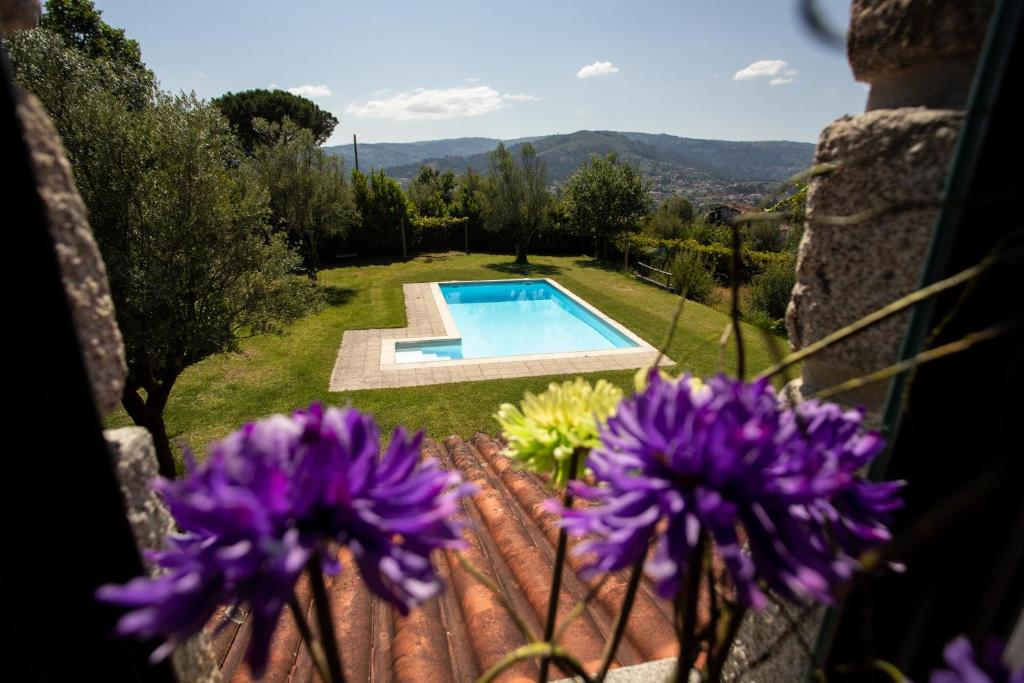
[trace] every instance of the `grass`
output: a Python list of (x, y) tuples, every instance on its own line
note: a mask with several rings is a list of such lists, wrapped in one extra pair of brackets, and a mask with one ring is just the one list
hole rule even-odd
[[(328, 393), (327, 386), (344, 330), (397, 327), (406, 325), (402, 284), (410, 282), (493, 279), (522, 276), (508, 256), (443, 254), (419, 256), (407, 262), (357, 264), (321, 271), (319, 278), (327, 293), (328, 305), (325, 311), (297, 322), (282, 336), (257, 337), (244, 342), (242, 353), (216, 355), (188, 369), (175, 385), (165, 415), (172, 443), (186, 442), (202, 453), (208, 444), (250, 420), (277, 412), (288, 412), (316, 400), (353, 406), (374, 413), (386, 433), (399, 424), (423, 429), (438, 439), (453, 434), (468, 436), (478, 430), (493, 432), (497, 427), (492, 415), (501, 403), (518, 401), (525, 391), (542, 391), (548, 383), (567, 376), (532, 377), (404, 388)], [(532, 257), (529, 275), (553, 278), (652, 344), (661, 347), (678, 300), (677, 296), (640, 282), (588, 257)], [(734, 344), (723, 354), (718, 341), (729, 319), (722, 312), (688, 301), (668, 354), (687, 370), (702, 376), (735, 369)], [(767, 366), (773, 359), (770, 343), (785, 353), (785, 341), (743, 324), (749, 374)], [(591, 380), (601, 376), (625, 388), (631, 388), (634, 371), (616, 371), (588, 375)], [(132, 423), (121, 410), (107, 421), (114, 428)]]

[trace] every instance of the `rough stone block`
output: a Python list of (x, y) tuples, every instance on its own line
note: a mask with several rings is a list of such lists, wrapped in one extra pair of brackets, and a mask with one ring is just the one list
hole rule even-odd
[[(797, 281), (786, 317), (790, 340), (798, 350), (916, 289), (963, 117), (960, 111), (910, 108), (876, 111), (840, 119), (823, 130), (816, 153), (816, 163), (839, 162), (841, 169), (812, 181), (808, 197), (807, 225), (797, 259)], [(803, 396), (891, 364), (896, 359), (908, 316), (896, 316), (807, 360), (803, 368)], [(877, 385), (845, 395), (844, 402), (862, 404), (875, 411), (884, 399), (885, 385)], [(870, 211), (870, 216), (848, 224), (830, 224), (829, 218), (852, 216)]]
[(876, 76), (899, 71), (926, 63), (951, 60), (973, 60), (980, 50), (994, 5), (994, 0), (853, 0), (847, 46), (849, 61), (857, 80), (873, 83)]
[(41, 13), (41, 8), (39, 0), (0, 0), (0, 35), (7, 35), (15, 31), (34, 28), (37, 24)]
[(75, 325), (98, 412), (102, 418), (112, 412), (119, 404), (127, 372), (123, 342), (116, 320), (105, 267), (87, 219), (86, 209), (75, 185), (71, 168), (57, 133), (42, 105), (33, 95), (18, 90), (17, 114), (22, 124), (26, 143), (30, 151), (40, 197), (45, 205), (49, 227), (62, 273), (63, 283)]
[(854, 0), (851, 9), (851, 23), (848, 38), (848, 56), (856, 79), (872, 84), (866, 110), (926, 105), (931, 108), (963, 108), (966, 104), (976, 65), (994, 3), (990, 0), (966, 2), (959, 0)]
[[(105, 431), (126, 509), (126, 513), (139, 550), (156, 550), (163, 549), (165, 536), (175, 530), (174, 521), (165, 505), (151, 489), (151, 483), (159, 475), (153, 439), (146, 429), (138, 426)], [(220, 672), (206, 635), (201, 632), (179, 647), (172, 656), (172, 663), (179, 680), (194, 683), (221, 683)], [(146, 559), (147, 568), (152, 576), (158, 570)]]

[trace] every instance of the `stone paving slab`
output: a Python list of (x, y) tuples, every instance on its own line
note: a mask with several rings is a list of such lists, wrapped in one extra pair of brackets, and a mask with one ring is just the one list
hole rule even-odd
[[(650, 348), (578, 353), (569, 357), (541, 358), (518, 360), (495, 358), (454, 361), (447, 364), (411, 364), (407, 367), (386, 369), (381, 366), (382, 344), (385, 339), (444, 337), (447, 333), (429, 283), (405, 283), (403, 287), (407, 316), (407, 327), (397, 328), (345, 331), (329, 384), (329, 392), (434, 385), (448, 383), (558, 374), (579, 374), (613, 370), (636, 369), (652, 363), (658, 353)], [(670, 366), (674, 362), (666, 357), (660, 364)]]

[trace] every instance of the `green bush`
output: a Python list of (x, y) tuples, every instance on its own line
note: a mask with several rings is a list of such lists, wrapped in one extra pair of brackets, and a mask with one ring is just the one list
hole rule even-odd
[(677, 293), (681, 294), (685, 293), (686, 298), (707, 305), (714, 303), (716, 291), (714, 278), (708, 269), (704, 259), (700, 254), (690, 251), (681, 251), (676, 257), (671, 266), (671, 281), (673, 290)]
[(726, 246), (731, 244), (732, 236), (731, 228), (727, 226), (707, 223), (703, 221), (699, 221), (694, 224), (692, 231), (692, 238), (702, 245), (717, 245)]
[(751, 307), (757, 312), (772, 320), (777, 321), (783, 319), (795, 282), (795, 268), (792, 260), (788, 259), (767, 265), (762, 272), (755, 277), (752, 282), (750, 300)]
[(745, 228), (743, 232), (744, 241), (753, 251), (772, 252), (782, 251), (785, 244), (785, 236), (782, 232), (778, 223), (770, 221), (755, 221)]

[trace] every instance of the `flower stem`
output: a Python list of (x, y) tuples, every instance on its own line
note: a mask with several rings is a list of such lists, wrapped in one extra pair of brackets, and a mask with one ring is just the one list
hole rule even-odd
[(309, 572), (318, 624), (321, 637), (320, 641), (323, 645), (326, 657), (326, 662), (329, 675), (326, 679), (330, 683), (344, 683), (345, 679), (342, 668), (340, 651), (336, 636), (319, 554), (315, 552), (310, 559), (307, 566)]
[(602, 683), (607, 675), (626, 627), (640, 581), (643, 567), (646, 558), (646, 554), (641, 554), (633, 565), (621, 607), (614, 623), (612, 637), (606, 645), (599, 671), (595, 679), (595, 683)]
[(321, 643), (314, 635), (294, 593), (289, 598), (289, 605), (300, 634), (306, 645), (318, 674), (323, 681), (330, 681), (328, 671), (325, 653)]
[(680, 645), (680, 651), (676, 672), (676, 681), (688, 681), (690, 672), (693, 668), (697, 653), (696, 616), (703, 565), (702, 561), (706, 543), (706, 535), (702, 528), (697, 542), (687, 561), (686, 586), (676, 597), (675, 606), (676, 630)]
[[(562, 575), (564, 567), (567, 544), (567, 531), (563, 528), (559, 533), (555, 561), (549, 598), (547, 617), (543, 636), (544, 642), (551, 643), (552, 637), (554, 633), (560, 594)], [(570, 508), (573, 501), (570, 485), (576, 477), (581, 449), (575, 448), (571, 454), (569, 464), (569, 472), (562, 503), (564, 508)], [(548, 675), (551, 661), (549, 657), (543, 657), (541, 663), (538, 678), (538, 683), (547, 683)]]
[(737, 605), (733, 607), (732, 613), (729, 618), (725, 635), (716, 652), (711, 650), (708, 664), (708, 683), (718, 683), (721, 679), (724, 667), (746, 612), (745, 608)]
[(519, 661), (542, 655), (553, 659), (569, 671), (580, 678), (585, 683), (592, 683), (592, 680), (583, 667), (581, 663), (561, 647), (542, 642), (534, 642), (522, 646), (512, 651), (490, 669), (483, 673), (476, 683), (491, 683), (507, 669)]

